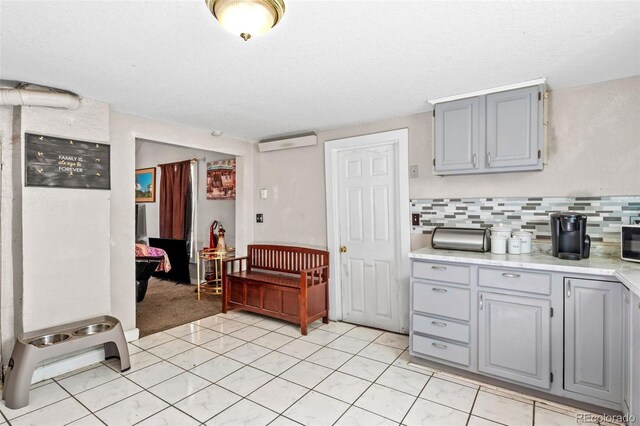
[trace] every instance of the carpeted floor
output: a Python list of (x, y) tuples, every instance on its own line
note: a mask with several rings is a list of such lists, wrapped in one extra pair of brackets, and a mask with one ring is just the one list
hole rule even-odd
[(136, 312), (136, 323), (141, 337), (178, 326), (196, 320), (211, 316), (221, 312), (221, 295), (201, 295), (201, 299), (198, 303), (195, 285), (176, 285), (175, 282), (162, 280), (152, 277), (149, 281), (146, 295), (143, 301), (137, 303)]

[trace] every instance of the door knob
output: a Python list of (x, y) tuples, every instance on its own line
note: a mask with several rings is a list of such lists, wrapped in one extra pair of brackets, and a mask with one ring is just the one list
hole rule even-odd
[(347, 251), (347, 247), (343, 245), (343, 246), (340, 247), (340, 252), (342, 253), (346, 253)]

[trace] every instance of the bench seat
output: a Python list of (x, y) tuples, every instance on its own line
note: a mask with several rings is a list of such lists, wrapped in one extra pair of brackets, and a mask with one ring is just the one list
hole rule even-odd
[(253, 271), (241, 271), (239, 272), (230, 273), (226, 276), (240, 279), (253, 281), (295, 288), (299, 288), (300, 284), (300, 277), (289, 274), (277, 274), (269, 272)]

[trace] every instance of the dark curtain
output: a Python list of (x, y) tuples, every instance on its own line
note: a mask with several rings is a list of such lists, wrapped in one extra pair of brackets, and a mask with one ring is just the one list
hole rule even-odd
[(180, 162), (160, 165), (161, 171), (160, 194), (160, 238), (167, 238), (187, 240), (190, 227), (191, 216), (190, 205), (190, 160)]

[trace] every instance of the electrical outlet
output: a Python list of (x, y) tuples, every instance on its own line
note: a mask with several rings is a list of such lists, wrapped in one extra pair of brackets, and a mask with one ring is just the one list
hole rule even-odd
[(635, 225), (640, 225), (640, 216), (631, 216), (630, 219), (630, 224)]
[(263, 214), (256, 214), (256, 223), (263, 223)]
[(420, 214), (418, 213), (413, 213), (412, 216), (412, 226), (419, 226), (420, 224)]
[(409, 168), (409, 177), (412, 178), (418, 178), (419, 176), (419, 169), (418, 165), (410, 165)]

